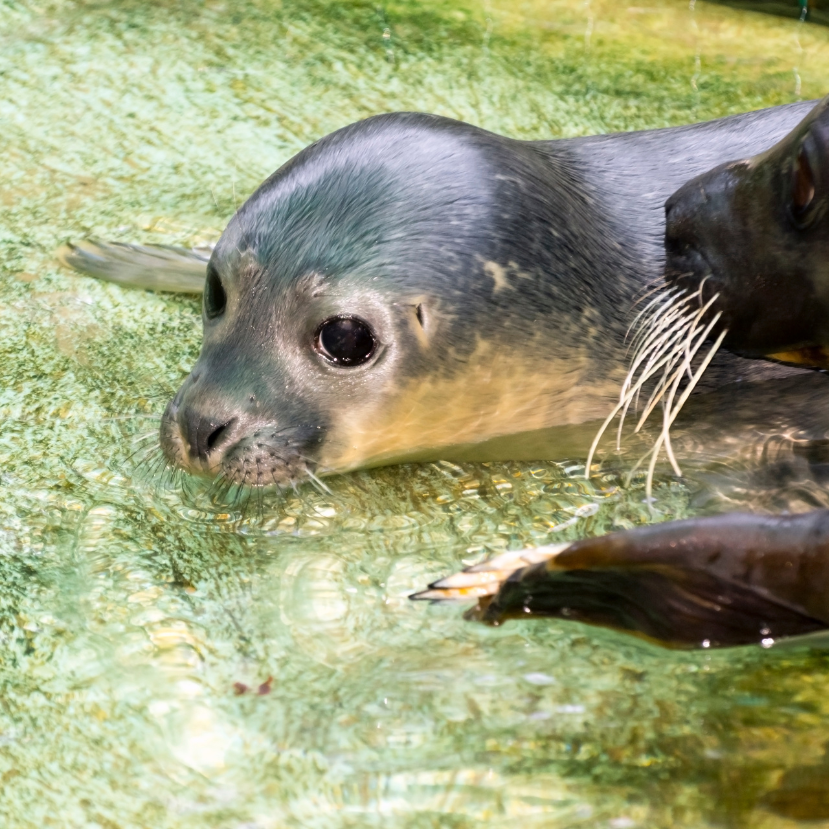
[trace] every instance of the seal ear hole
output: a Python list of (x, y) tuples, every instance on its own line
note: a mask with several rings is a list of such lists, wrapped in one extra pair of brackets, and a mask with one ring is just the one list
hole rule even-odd
[(227, 295), (220, 278), (215, 268), (209, 263), (206, 278), (203, 303), (205, 315), (211, 319), (218, 317), (224, 312), (227, 302)]
[(352, 316), (338, 316), (326, 320), (318, 327), (314, 340), (314, 349), (327, 360), (339, 366), (353, 367), (366, 363), (376, 351), (377, 340), (370, 326), (362, 319)]
[(808, 219), (809, 209), (815, 197), (815, 181), (813, 169), (811, 164), (805, 142), (803, 143), (795, 161), (791, 195), (791, 211), (793, 219), (798, 226), (804, 226)]

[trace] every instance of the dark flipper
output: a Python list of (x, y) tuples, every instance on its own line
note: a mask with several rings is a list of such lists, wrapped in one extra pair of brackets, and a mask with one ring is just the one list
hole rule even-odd
[(825, 821), (829, 819), (829, 746), (826, 746), (824, 756), (818, 764), (798, 766), (790, 769), (781, 777), (776, 788), (763, 796), (760, 802), (771, 811), (792, 820), (803, 821)]
[(207, 264), (211, 252), (209, 248), (190, 249), (168, 246), (143, 246), (119, 243), (107, 243), (94, 240), (87, 240), (77, 244), (68, 244), (58, 252), (59, 259), (68, 266), (82, 273), (127, 287), (168, 292), (199, 294), (203, 293)]
[(491, 601), (480, 603), (468, 616), (493, 623), (529, 615), (560, 617), (641, 634), (673, 647), (721, 647), (770, 641), (823, 629), (827, 626), (798, 608), (779, 603), (748, 587), (714, 577), (704, 571), (673, 568), (610, 568), (590, 570), (550, 571), (538, 564), (505, 583)]
[(829, 628), (829, 511), (820, 511), (802, 515), (775, 517), (734, 514), (667, 523), (580, 541), (550, 552), (546, 559), (526, 566), (477, 567), (436, 583), (417, 597), (439, 599), (442, 593), (463, 599), (465, 591), (479, 596), (479, 604), (468, 615), (494, 624), (509, 618), (537, 615), (567, 618), (637, 633), (672, 646), (728, 646), (768, 641)]

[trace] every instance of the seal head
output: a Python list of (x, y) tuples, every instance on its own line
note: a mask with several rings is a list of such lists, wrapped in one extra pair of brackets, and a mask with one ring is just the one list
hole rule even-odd
[[(306, 476), (407, 459), (438, 458), (447, 446), (560, 424), (579, 423), (603, 414), (621, 376), (608, 367), (607, 353), (622, 352), (632, 270), (605, 216), (593, 206), (563, 152), (556, 157), (537, 144), (507, 139), (450, 119), (412, 113), (375, 117), (336, 132), (305, 149), (269, 178), (236, 213), (217, 245), (209, 262), (203, 304), (204, 342), (198, 361), (163, 416), (160, 439), (166, 458), (177, 467), (250, 485), (289, 484)], [(585, 227), (591, 227), (592, 244), (585, 246)], [(606, 272), (617, 276), (609, 282), (596, 279)]]
[(829, 98), (822, 100), (789, 134), (768, 150), (753, 157), (721, 165), (683, 185), (666, 202), (666, 276), (670, 283), (696, 291), (701, 285), (703, 302), (718, 294), (712, 309), (723, 312), (723, 322), (728, 330), (724, 345), (751, 356), (772, 355), (788, 362), (820, 365), (826, 360), (821, 348), (829, 345)]

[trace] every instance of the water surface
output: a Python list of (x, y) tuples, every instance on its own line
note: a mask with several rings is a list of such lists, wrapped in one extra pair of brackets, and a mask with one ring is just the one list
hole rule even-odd
[[(645, 7), (601, 0), (365, 2), (7, 2), (0, 4), (0, 269), (0, 642), (0, 815), (12, 827), (573, 827), (792, 826), (790, 815), (829, 816), (822, 792), (824, 743), (829, 739), (829, 659), (820, 649), (672, 653), (624, 636), (559, 622), (515, 622), (496, 629), (462, 622), (458, 609), (412, 605), (405, 595), (436, 577), (496, 551), (651, 521), (639, 478), (627, 487), (618, 469), (586, 484), (576, 461), (393, 468), (331, 479), (330, 494), (311, 489), (217, 509), (198, 488), (164, 489), (146, 456), (157, 415), (196, 357), (201, 333), (197, 301), (120, 290), (61, 271), (53, 253), (61, 242), (91, 234), (110, 239), (188, 244), (215, 239), (239, 202), (284, 160), (317, 137), (360, 117), (400, 108), (437, 112), (520, 138), (542, 138), (671, 125), (823, 94), (829, 73), (828, 29), (681, 0), (650, 0)], [(656, 488), (663, 517), (688, 515), (693, 492), (662, 474)]]

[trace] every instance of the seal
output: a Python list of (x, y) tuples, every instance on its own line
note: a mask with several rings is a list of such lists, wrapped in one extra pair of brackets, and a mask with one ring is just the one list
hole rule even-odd
[[(238, 210), (212, 252), (206, 273), (203, 303), (204, 340), (199, 360), (162, 416), (161, 445), (166, 459), (177, 468), (251, 486), (290, 485), (314, 476), (406, 460), (537, 458), (583, 454), (596, 428), (579, 426), (605, 416), (626, 371), (625, 341), (632, 303), (664, 272), (662, 203), (682, 182), (729, 158), (758, 151), (790, 130), (811, 106), (795, 104), (680, 128), (552, 141), (518, 142), (460, 122), (418, 113), (383, 114), (344, 128), (307, 147), (270, 177)], [(770, 376), (781, 368), (720, 354), (705, 373), (712, 387), (740, 379)], [(98, 273), (116, 279), (126, 266), (101, 264), (107, 250), (89, 248)], [(140, 267), (131, 269), (128, 282), (141, 285)], [(154, 286), (164, 288), (163, 269), (154, 271)], [(122, 261), (141, 252), (118, 249)], [(81, 266), (87, 253), (74, 251)]]
[(829, 14), (823, 0), (804, 2), (797, 0), (714, 0), (723, 4), (737, 9), (754, 12), (758, 12), (791, 18), (804, 22), (812, 22), (816, 24), (829, 25)]
[(818, 103), (794, 129), (771, 148), (752, 157), (728, 162), (684, 184), (666, 203), (666, 277), (669, 283), (689, 292), (700, 290), (704, 303), (717, 296), (711, 307), (722, 314), (720, 325), (726, 329), (725, 346), (751, 356), (769, 355), (794, 364), (829, 367), (825, 349), (829, 344), (829, 97)]

